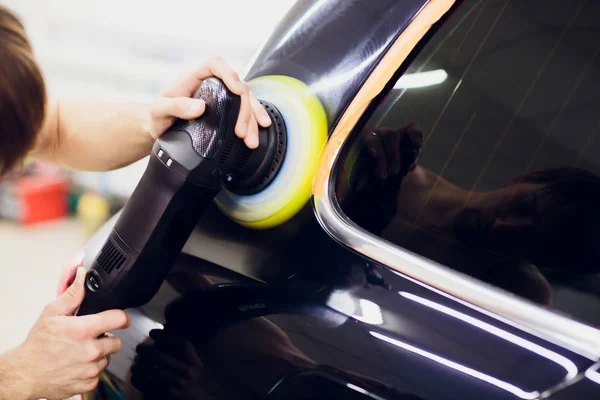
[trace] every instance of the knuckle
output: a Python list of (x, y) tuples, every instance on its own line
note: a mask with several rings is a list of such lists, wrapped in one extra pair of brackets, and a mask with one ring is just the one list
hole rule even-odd
[(95, 379), (93, 378), (99, 377), (102, 372), (102, 368), (101, 366), (97, 364), (93, 364), (88, 367), (85, 372), (84, 377), (86, 379)]
[(72, 285), (68, 287), (66, 291), (67, 295), (72, 296), (70, 297), (75, 297), (76, 295), (76, 291), (74, 285)]
[(151, 117), (153, 118), (157, 118), (161, 117), (161, 115), (160, 100), (155, 100), (150, 107), (149, 112)]
[(87, 330), (85, 326), (77, 324), (69, 324), (64, 326), (65, 332), (67, 336), (74, 338), (82, 338), (86, 336), (87, 332)]
[[(55, 314), (55, 308), (54, 303), (50, 303), (44, 307), (42, 312), (42, 316)], [(43, 320), (43, 317), (42, 318)]]
[(95, 342), (90, 342), (87, 346), (86, 351), (86, 355), (89, 361), (90, 360), (96, 360), (100, 358), (103, 355), (101, 347)]
[[(190, 114), (191, 112), (189, 106), (188, 99), (182, 99), (180, 100), (175, 102), (173, 111), (176, 111), (178, 115), (184, 116)], [(120, 315), (122, 316), (115, 320), (120, 324), (124, 323), (125, 319), (124, 316)]]
[(90, 392), (94, 390), (98, 386), (99, 382), (99, 377), (95, 377), (91, 379), (83, 385), (83, 391), (86, 392)]
[(219, 56), (214, 56), (210, 58), (209, 63), (214, 64), (219, 64), (224, 62), (224, 61), (223, 57)]
[(63, 326), (57, 321), (57, 318), (48, 316), (43, 316), (38, 319), (38, 326), (47, 331), (52, 332), (61, 331)]

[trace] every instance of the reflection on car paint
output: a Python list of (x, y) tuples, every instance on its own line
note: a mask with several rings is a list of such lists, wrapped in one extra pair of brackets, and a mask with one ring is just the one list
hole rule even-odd
[[(483, 0), (464, 7), (453, 18), (460, 23), (445, 27), (419, 55), (406, 74), (414, 81), (422, 73), (445, 72), (436, 80), (420, 84), (405, 85), (389, 98), (365, 125), (345, 163), (338, 190), (343, 211), (362, 228), (404, 248), (542, 305), (560, 307), (553, 300), (553, 292), (564, 286), (579, 289), (596, 276), (600, 219), (596, 205), (600, 200), (600, 171), (589, 151), (598, 132), (596, 112), (581, 105), (596, 101), (598, 93), (584, 88), (598, 81), (591, 68), (598, 59), (594, 36), (579, 33), (590, 21), (584, 16), (598, 7), (586, 2), (567, 3), (556, 1), (545, 9), (557, 29), (544, 34), (537, 32), (537, 20), (532, 17), (523, 25), (532, 30), (528, 40), (515, 47), (504, 46), (508, 38), (517, 34), (505, 32), (505, 24), (517, 23), (521, 5)], [(537, 44), (539, 50), (528, 57), (527, 63), (508, 65), (502, 69), (493, 68), (489, 60), (500, 60), (494, 49), (501, 45), (503, 60), (511, 59)], [(574, 79), (560, 79), (565, 58), (569, 60), (568, 70)], [(569, 50), (577, 37), (581, 53), (569, 57)], [(542, 95), (548, 90), (557, 90), (566, 95), (553, 97)], [(577, 138), (560, 132), (559, 125), (567, 132), (577, 130)], [(509, 81), (517, 79), (528, 84), (514, 87)], [(578, 110), (577, 120), (569, 115), (569, 109)], [(529, 16), (543, 11), (530, 9)]]
[[(366, 259), (327, 236), (309, 206), (301, 216), (274, 230), (257, 232), (237, 226), (213, 208), (206, 213), (159, 293), (145, 306), (135, 310), (134, 333), (118, 332), (128, 350), (114, 356), (109, 370), (125, 385), (127, 399), (311, 399), (320, 398), (429, 400), (546, 398), (562, 400), (561, 393), (577, 393), (578, 398), (597, 398), (595, 361), (541, 338), (519, 326)], [(594, 87), (591, 78), (578, 86), (576, 80), (542, 79), (546, 69), (530, 68), (523, 56), (506, 55), (510, 46), (523, 45), (546, 60), (548, 51), (525, 40), (561, 36), (565, 18), (573, 17), (577, 38), (563, 37), (589, 59), (579, 72), (594, 73), (594, 47), (588, 43), (586, 26), (594, 26), (595, 20), (578, 27), (577, 21), (594, 14), (595, 3), (554, 2), (480, 1), (465, 3), (431, 39), (372, 116), (352, 139), (336, 185), (337, 198), (348, 218), (387, 241), (533, 301), (555, 307), (566, 306), (556, 299), (557, 286), (580, 278), (589, 283), (585, 270), (542, 269), (528, 261), (511, 265), (511, 258), (531, 254), (557, 260), (523, 245), (531, 238), (528, 229), (546, 222), (548, 191), (539, 190), (548, 174), (529, 174), (528, 163), (536, 164), (548, 154), (564, 155), (570, 143), (547, 146), (557, 135), (539, 135), (548, 120), (551, 134), (559, 131), (565, 111), (536, 117), (525, 100), (519, 111), (531, 117), (526, 127), (537, 135), (511, 135), (511, 128), (523, 127), (514, 104), (496, 104), (487, 99), (489, 89), (504, 93), (529, 91), (528, 98), (550, 98), (547, 92), (535, 92), (538, 84), (561, 94), (560, 105), (579, 99), (573, 87)], [(296, 78), (311, 86), (323, 103), (332, 127), (383, 55), (428, 1), (416, 0), (380, 2), (300, 0), (278, 26), (249, 69), (248, 79), (264, 75), (282, 74)], [(583, 151), (575, 157), (578, 168), (588, 170), (596, 131), (572, 132)], [(457, 197), (479, 207), (467, 208), (442, 222), (434, 213)], [(491, 228), (498, 210), (513, 233), (525, 238), (515, 243)], [(92, 258), (103, 232), (86, 247), (86, 259)], [(595, 178), (582, 173), (573, 175), (588, 189)], [(507, 71), (518, 70), (529, 75), (514, 74), (516, 84), (504, 80)], [(521, 177), (510, 185), (504, 185), (507, 175)], [(503, 73), (489, 80), (487, 74), (499, 70)], [(595, 302), (574, 302), (580, 309)], [(481, 198), (474, 189), (493, 194)], [(462, 97), (467, 88), (473, 97)], [(542, 28), (518, 30), (531, 25)], [(553, 54), (565, 51), (558, 45)], [(419, 185), (422, 177), (429, 185)]]

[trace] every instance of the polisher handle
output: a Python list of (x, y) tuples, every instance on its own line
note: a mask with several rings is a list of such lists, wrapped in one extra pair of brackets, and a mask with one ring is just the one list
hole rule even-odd
[(199, 118), (192, 121), (177, 121), (169, 131), (164, 133), (155, 145), (145, 172), (122, 212), (115, 226), (87, 274), (85, 299), (78, 312), (79, 315), (95, 313), (112, 308), (128, 308), (141, 306), (149, 301), (157, 292), (205, 209), (220, 190), (222, 171), (219, 161), (223, 159), (222, 152), (224, 142), (237, 139), (234, 132), (235, 122), (239, 113), (240, 98), (228, 91), (223, 82), (215, 78), (204, 80), (194, 96), (203, 99), (206, 104), (206, 112)]

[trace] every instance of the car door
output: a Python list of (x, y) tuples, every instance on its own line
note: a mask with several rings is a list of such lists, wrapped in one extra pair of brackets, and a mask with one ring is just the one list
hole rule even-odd
[[(122, 385), (128, 398), (208, 399), (318, 399), (322, 398), (431, 400), (564, 398), (567, 393), (583, 399), (597, 397), (598, 332), (592, 319), (597, 315), (592, 273), (581, 271), (589, 253), (582, 253), (572, 267), (557, 268), (583, 248), (571, 247), (572, 224), (546, 225), (563, 234), (563, 246), (534, 243), (530, 232), (553, 213), (536, 207), (548, 204), (546, 187), (526, 168), (558, 167), (561, 160), (575, 160), (587, 172), (594, 171), (594, 118), (596, 54), (595, 2), (490, 0), (463, 2), (435, 0), (397, 3), (392, 20), (385, 19), (384, 2), (350, 2), (302, 1), (280, 28), (249, 73), (251, 77), (283, 70), (321, 84), (319, 95), (329, 113), (331, 132), (314, 185), (314, 208), (289, 225), (261, 233), (241, 229), (216, 212), (206, 214), (158, 294), (144, 307), (132, 311), (132, 329), (116, 333), (124, 339), (124, 350), (110, 362), (108, 382)], [(397, 36), (360, 61), (351, 54), (345, 59), (352, 68), (340, 71), (328, 65), (324, 42), (352, 46), (331, 33), (332, 25), (340, 29), (347, 16), (366, 32), (370, 32), (360, 19), (380, 21), (377, 33), (402, 24)], [(316, 33), (302, 25), (325, 9), (332, 14)], [(564, 137), (558, 134), (558, 126), (575, 127)], [(491, 236), (490, 229), (498, 224), (505, 236)], [(281, 48), (282, 38), (294, 43), (291, 49)], [(469, 197), (469, 193), (488, 191), (494, 195)], [(505, 184), (515, 175), (519, 190)], [(550, 268), (538, 264), (561, 259)], [(586, 173), (583, 188), (594, 180)], [(91, 242), (85, 258), (94, 257)], [(296, 33), (313, 45), (294, 39)], [(524, 252), (531, 243), (538, 252)]]
[[(316, 213), (330, 235), (347, 247), (431, 291), (426, 297), (410, 292), (399, 293), (424, 307), (424, 310), (437, 311), (419, 325), (423, 330), (433, 319), (448, 340), (460, 328), (445, 324), (442, 314), (492, 333), (478, 322), (483, 314), (519, 330), (517, 342), (495, 331), (502, 340), (484, 347), (492, 352), (484, 356), (487, 361), (486, 369), (475, 368), (475, 358), (465, 365), (457, 360), (485, 354), (477, 347), (479, 340), (457, 339), (465, 348), (446, 359), (452, 352), (440, 339), (431, 339), (426, 350), (399, 337), (375, 336), (391, 345), (390, 351), (411, 352), (510, 391), (519, 398), (543, 398), (568, 385), (575, 385), (598, 358), (598, 297), (596, 248), (599, 173), (595, 148), (598, 145), (598, 74), (597, 22), (592, 16), (598, 13), (596, 2), (476, 1), (463, 3), (431, 36), (420, 42), (405, 65), (385, 83), (385, 89), (370, 104), (350, 135), (345, 127), (336, 127), (323, 168), (334, 163), (335, 167), (323, 173), (315, 187)], [(512, 366), (502, 366), (505, 357), (512, 358), (500, 344), (503, 339), (514, 344), (531, 333), (542, 341), (544, 349), (550, 342), (567, 352), (566, 359), (578, 366), (560, 364), (570, 373), (553, 375), (543, 362), (530, 366), (514, 357)], [(531, 387), (545, 388), (536, 392), (514, 391), (504, 384), (517, 382), (532, 372)], [(578, 398), (593, 398), (597, 385), (588, 379), (583, 379), (589, 391)], [(478, 311), (475, 321), (458, 310), (464, 306)], [(511, 368), (511, 380), (498, 381)], [(499, 368), (495, 374), (479, 375), (486, 370)], [(545, 360), (560, 363), (553, 355)]]

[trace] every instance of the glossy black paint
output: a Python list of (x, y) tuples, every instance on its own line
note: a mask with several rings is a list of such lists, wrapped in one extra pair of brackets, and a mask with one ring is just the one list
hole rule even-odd
[[(600, 386), (582, 375), (596, 362), (541, 339), (509, 323), (427, 287), (356, 254), (330, 238), (317, 223), (310, 207), (289, 223), (268, 232), (251, 231), (236, 225), (210, 206), (157, 295), (147, 305), (131, 311), (133, 325), (128, 331), (116, 332), (125, 342), (124, 350), (113, 358), (109, 371), (124, 381), (128, 399), (284, 399), (309, 399), (322, 398), (422, 400), (538, 398), (543, 395), (553, 399), (590, 399), (600, 397)], [(277, 73), (295, 77), (311, 85), (324, 104), (331, 124), (336, 121), (389, 46), (427, 1), (300, 1), (285, 17), (251, 68), (249, 78)], [(86, 246), (86, 266), (93, 257), (114, 223), (114, 219), (105, 225)]]
[[(598, 236), (600, 221), (596, 206), (600, 200), (600, 167), (596, 160), (598, 119), (594, 105), (598, 103), (598, 58), (596, 20), (590, 17), (600, 11), (597, 3), (553, 1), (544, 8), (516, 3), (488, 1), (466, 4), (419, 55), (375, 114), (347, 142), (336, 190), (344, 212), (359, 226), (401, 247), (527, 299), (566, 313), (591, 325), (598, 325)], [(442, 79), (419, 88), (403, 87), (403, 83), (433, 73), (442, 74)]]
[(427, 0), (380, 0), (371, 2), (360, 0), (299, 0), (278, 25), (254, 62), (247, 76), (247, 80), (264, 75), (284, 75), (296, 78), (310, 86), (324, 105), (330, 125), (334, 123), (353, 98), (367, 77), (397, 37), (428, 2)]

